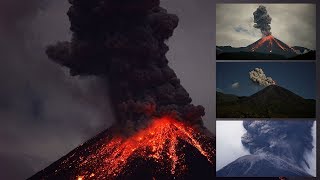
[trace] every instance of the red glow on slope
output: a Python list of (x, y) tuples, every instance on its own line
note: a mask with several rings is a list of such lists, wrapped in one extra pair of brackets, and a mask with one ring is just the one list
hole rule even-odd
[(284, 47), (280, 42), (271, 35), (264, 37), (254, 45), (251, 49), (251, 51), (255, 51), (259, 48), (266, 45), (269, 50), (268, 50), (271, 54), (272, 52), (272, 48), (273, 46), (277, 46), (281, 48), (284, 51), (288, 51), (293, 50), (292, 48), (288, 46), (289, 47)]
[(163, 164), (163, 169), (159, 169), (159, 171), (164, 171), (168, 170), (172, 174), (178, 175), (187, 169), (187, 165), (184, 164), (184, 155), (179, 150), (184, 147), (178, 146), (179, 140), (183, 140), (198, 150), (209, 162), (213, 164), (212, 159), (215, 151), (213, 147), (209, 147), (199, 141), (203, 135), (193, 127), (169, 117), (163, 117), (152, 121), (147, 128), (141, 130), (132, 136), (127, 138), (123, 137), (116, 137), (107, 140), (103, 139), (102, 141), (106, 141), (95, 150), (91, 149), (86, 150), (91, 153), (85, 158), (81, 157), (76, 163), (75, 160), (67, 160), (62, 164), (67, 164), (74, 163), (73, 166), (77, 166), (76, 168), (79, 173), (76, 177), (80, 177), (84, 179), (115, 179), (118, 175), (131, 170), (126, 167), (131, 159), (138, 157), (147, 160), (152, 160), (157, 163)]
[(261, 39), (251, 50), (254, 51), (260, 47), (265, 43), (267, 42), (268, 43), (268, 47), (269, 47), (271, 48), (273, 43), (272, 39), (274, 39), (272, 35), (268, 35), (270, 36), (267, 36)]

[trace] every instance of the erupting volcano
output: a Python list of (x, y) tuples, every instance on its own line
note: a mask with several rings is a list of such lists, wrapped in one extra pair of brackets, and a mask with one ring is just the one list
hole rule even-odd
[[(167, 180), (176, 177), (192, 177), (196, 171), (198, 177), (214, 177), (213, 168), (215, 150), (213, 148), (214, 142), (214, 138), (200, 129), (191, 126), (176, 120), (170, 117), (162, 117), (164, 118), (155, 119), (144, 129), (131, 136), (127, 137), (119, 135), (113, 136), (112, 134), (116, 132), (116, 129), (111, 129), (99, 135), (76, 149), (55, 163), (50, 167), (40, 172), (30, 179), (64, 179), (68, 176), (68, 179), (130, 179), (134, 178), (153, 179), (163, 179), (165, 176)], [(188, 164), (192, 159), (193, 168)], [(137, 169), (137, 166), (144, 169)], [(137, 173), (143, 170), (142, 174)]]
[(248, 51), (254, 52), (267, 53), (265, 54), (272, 53), (284, 56), (288, 58), (288, 57), (292, 57), (296, 55), (297, 55), (294, 49), (289, 46), (271, 35), (269, 35), (260, 39), (254, 43), (248, 46), (247, 47)]
[[(315, 50), (311, 50), (307, 48), (299, 46), (299, 44), (290, 44), (293, 46), (290, 46), (278, 39), (273, 36), (271, 30), (271, 25), (272, 19), (268, 12), (266, 6), (260, 5), (253, 14), (253, 18), (254, 22), (253, 27), (261, 31), (262, 38), (253, 43), (248, 45), (246, 44), (241, 45), (241, 47), (221, 46), (216, 46), (217, 60), (282, 60), (286, 59), (299, 60), (316, 60), (316, 54)], [(234, 28), (237, 33), (245, 32), (248, 34), (249, 30), (242, 27)], [(282, 38), (280, 34), (278, 38)], [(235, 34), (234, 37), (238, 37)]]
[(70, 0), (71, 6), (68, 13), (71, 23), (71, 30), (73, 34), (71, 42), (62, 42), (49, 46), (46, 53), (54, 61), (69, 68), (71, 75), (77, 76), (93, 75), (103, 77), (108, 85), (116, 121), (112, 127), (77, 148), (30, 179), (76, 179), (80, 180), (91, 179), (186, 179), (194, 178), (211, 179), (215, 177), (215, 138), (203, 125), (202, 118), (205, 114), (203, 107), (191, 104), (192, 100), (187, 92), (182, 86), (174, 71), (168, 65), (168, 61), (165, 55), (169, 49), (165, 42), (173, 33), (178, 24), (178, 17), (159, 7), (160, 0), (132, 0), (128, 1), (108, 0)]

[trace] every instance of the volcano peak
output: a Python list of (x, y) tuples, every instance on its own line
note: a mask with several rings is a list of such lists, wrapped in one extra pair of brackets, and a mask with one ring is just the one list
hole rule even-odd
[(222, 93), (217, 94), (217, 117), (222, 118), (292, 118), (311, 118), (315, 117), (315, 99), (305, 99), (291, 91), (278, 85), (270, 85), (248, 97), (244, 96), (227, 95)]
[(259, 39), (259, 40), (248, 46), (247, 47), (248, 51), (253, 52), (257, 52), (269, 54), (275, 54), (282, 55), (286, 57), (291, 57), (296, 55), (296, 52), (288, 45), (276, 38), (272, 35), (268, 35)]
[(174, 179), (174, 177), (180, 177), (183, 179), (193, 179), (200, 176), (207, 179), (211, 179), (214, 175), (212, 170), (215, 161), (214, 138), (207, 130), (193, 126), (170, 117), (163, 117), (158, 119), (154, 119), (144, 128), (134, 133), (128, 137), (123, 136), (117, 132), (115, 127), (109, 129), (86, 142), (43, 170), (31, 177), (30, 180), (47, 179), (70, 179), (152, 179), (152, 177), (158, 177), (162, 180), (165, 175), (169, 179)]

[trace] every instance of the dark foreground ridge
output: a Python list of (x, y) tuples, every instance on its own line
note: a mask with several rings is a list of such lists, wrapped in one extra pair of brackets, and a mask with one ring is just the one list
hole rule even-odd
[(220, 92), (217, 92), (217, 117), (222, 118), (315, 118), (316, 101), (312, 99), (305, 99), (294, 93), (282, 87), (275, 85), (271, 85), (248, 97), (240, 97), (233, 95), (224, 94)]

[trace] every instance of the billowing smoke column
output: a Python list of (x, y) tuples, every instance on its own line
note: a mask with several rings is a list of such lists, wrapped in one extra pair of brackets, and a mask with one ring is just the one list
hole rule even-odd
[(271, 30), (271, 26), (270, 26), (272, 18), (269, 15), (265, 6), (260, 5), (254, 13), (253, 12), (254, 18), (254, 27), (261, 30), (261, 32), (263, 35), (264, 36), (268, 36), (272, 34), (270, 30)]
[(313, 148), (312, 142), (313, 140), (312, 133), (313, 121), (290, 121), (281, 120), (277, 121), (244, 121), (243, 124), (244, 128), (248, 131), (242, 136), (242, 142), (244, 146), (248, 148), (251, 154), (268, 154), (273, 155), (292, 163), (299, 165), (301, 168), (304, 162), (308, 166), (309, 166), (304, 157), (305, 152), (310, 152)]
[(72, 5), (69, 10), (68, 15), (71, 22), (71, 30), (73, 33), (71, 42), (60, 42), (47, 48), (47, 55), (53, 60), (58, 63), (69, 68), (72, 75), (97, 75), (105, 78), (110, 87), (110, 94), (115, 108), (114, 110), (119, 123), (125, 124), (136, 125), (153, 117), (160, 117), (166, 115), (171, 115), (178, 119), (187, 121), (193, 124), (202, 124), (201, 116), (205, 115), (203, 106), (195, 106), (190, 104), (192, 100), (186, 90), (181, 86), (180, 82), (175, 73), (168, 65), (168, 61), (165, 55), (169, 49), (165, 42), (173, 33), (178, 24), (178, 17), (172, 14), (168, 14), (166, 10), (160, 7), (159, 8), (160, 0), (68, 0)]
[(271, 77), (267, 77), (264, 72), (262, 68), (255, 68), (255, 69), (249, 72), (249, 76), (251, 80), (255, 83), (265, 87), (271, 85), (275, 85), (276, 83)]

